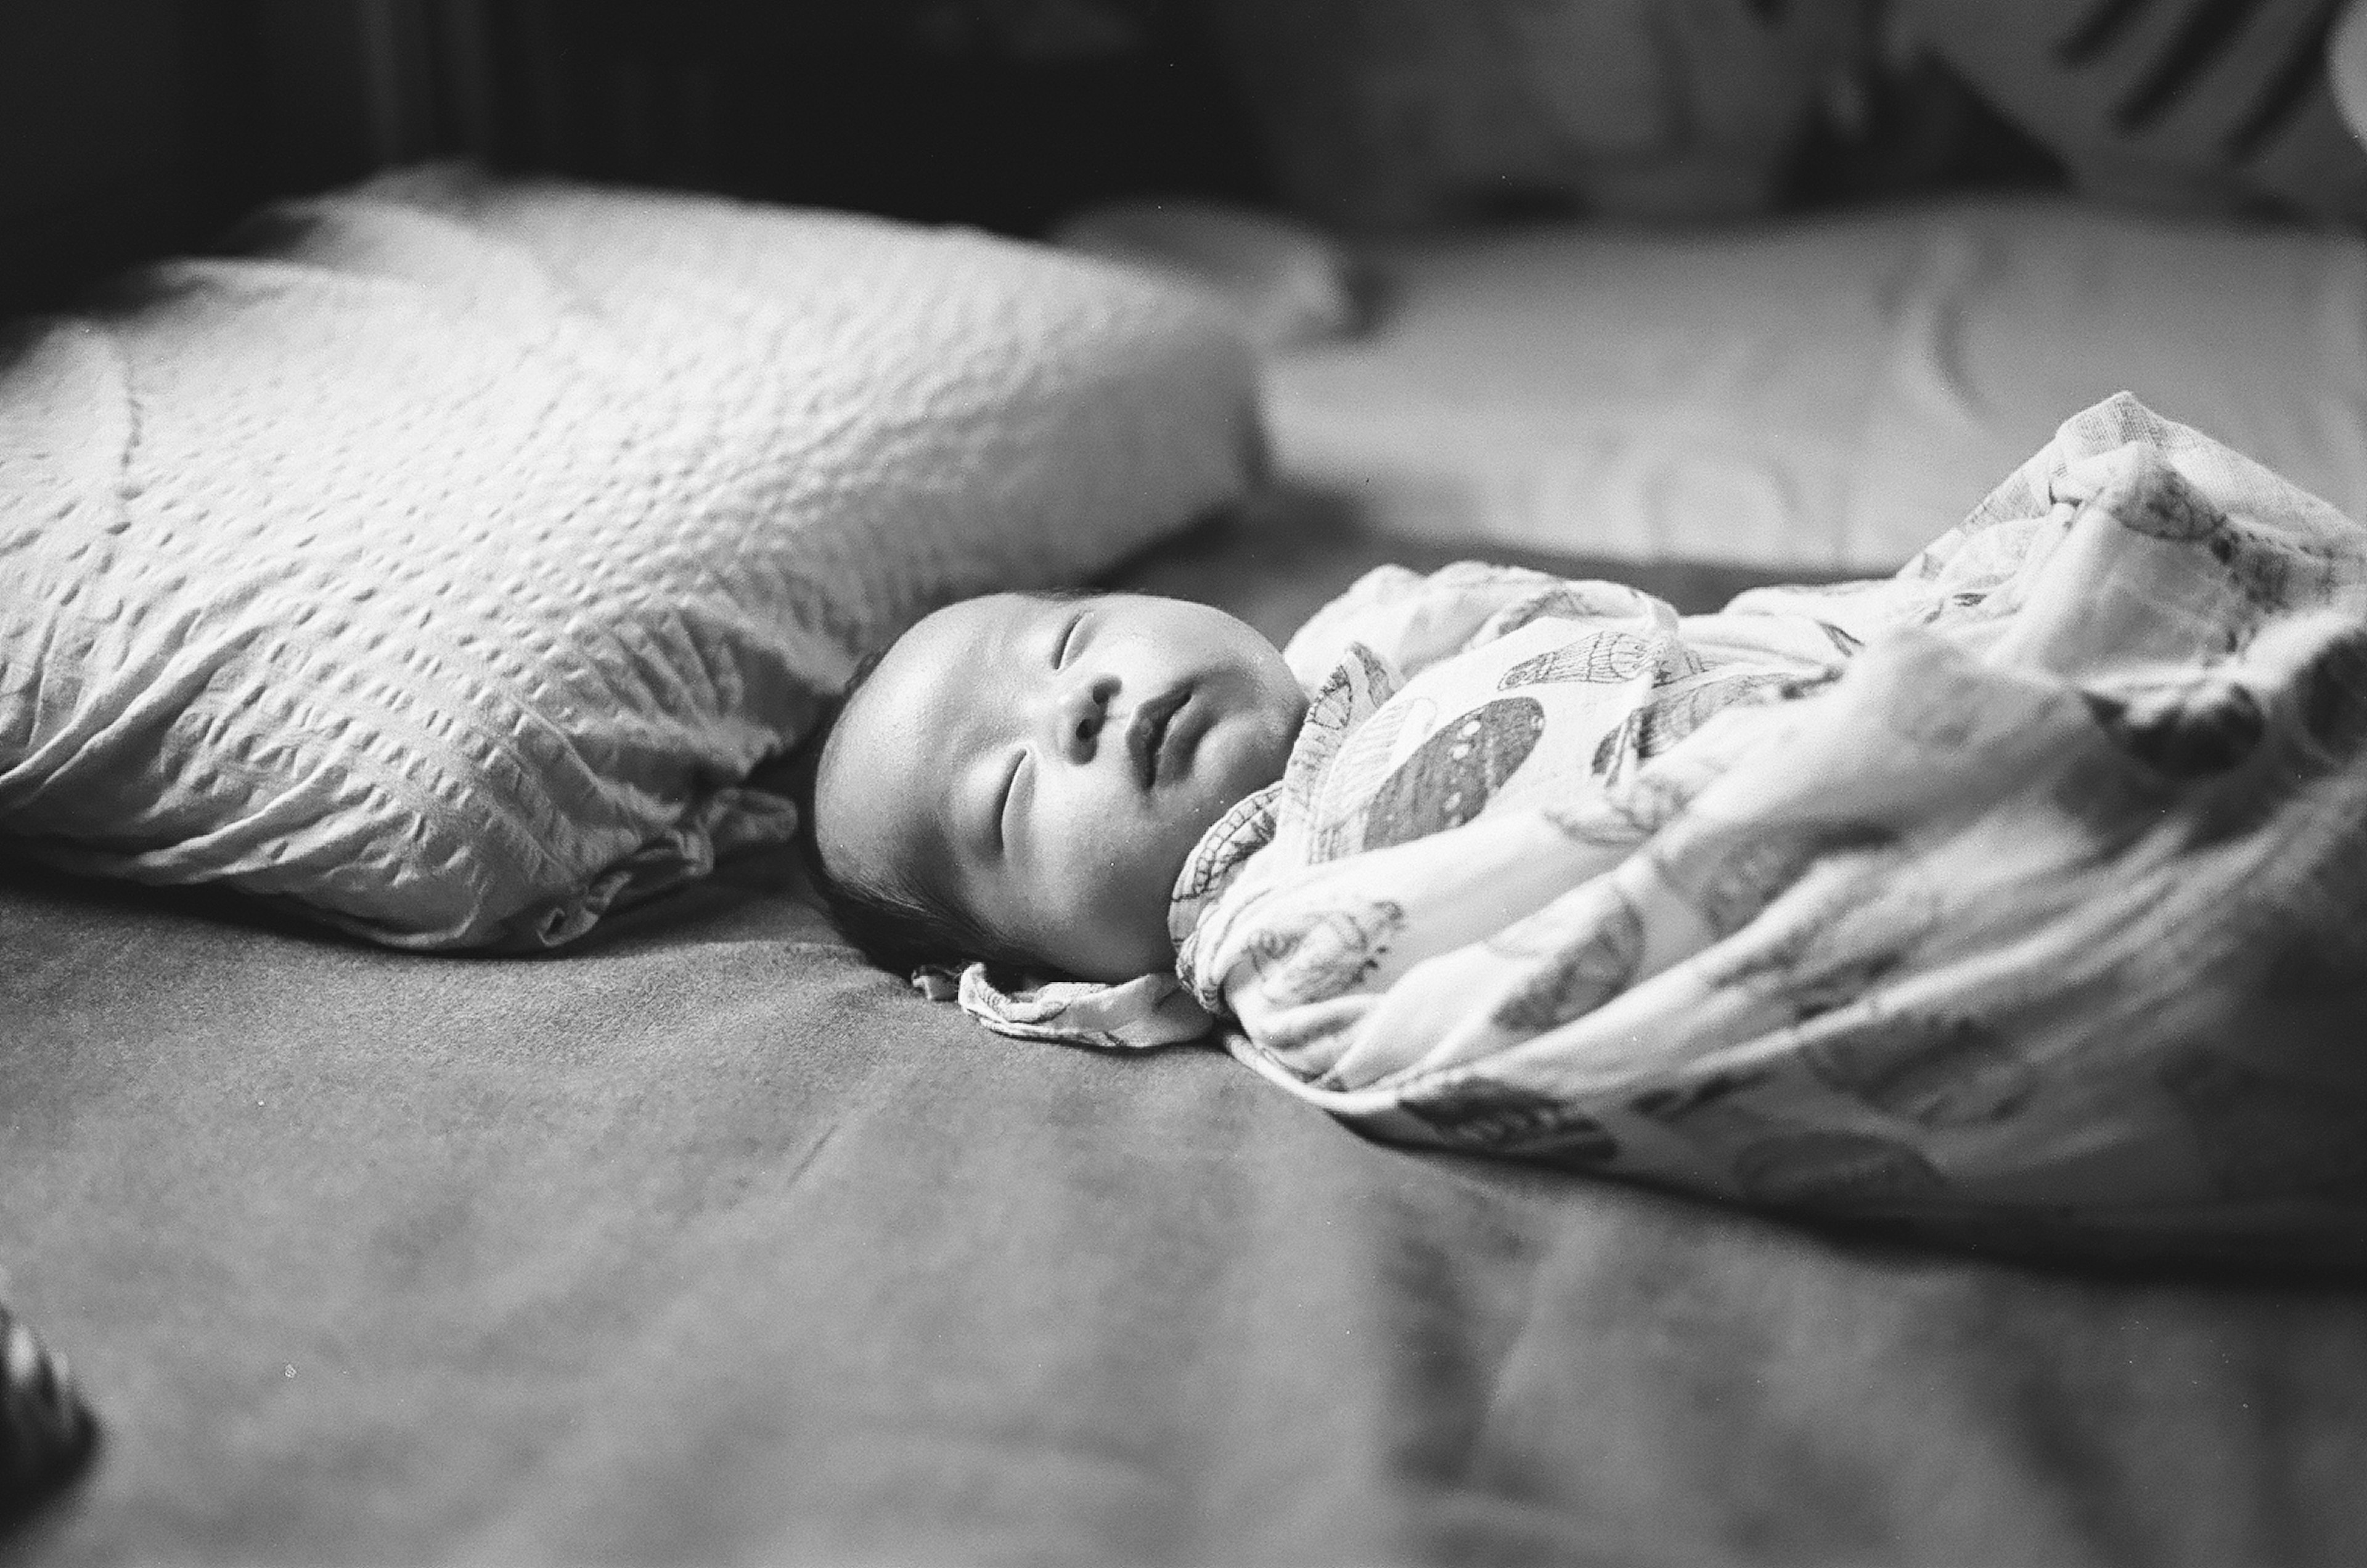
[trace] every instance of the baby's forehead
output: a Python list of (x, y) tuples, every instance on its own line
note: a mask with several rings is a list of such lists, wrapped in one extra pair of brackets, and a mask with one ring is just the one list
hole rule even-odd
[(812, 796), (817, 845), (835, 874), (866, 885), (908, 882), (916, 855), (922, 864), (932, 855), (943, 804), (947, 728), (961, 698), (943, 675), (959, 671), (958, 662), (927, 670), (899, 655), (928, 649), (907, 649), (908, 631), (849, 694), (820, 750)]
[(1096, 590), (1043, 589), (1003, 592), (957, 601), (927, 615), (898, 638), (879, 662), (882, 667), (908, 664), (932, 667), (943, 662), (964, 661), (965, 670), (978, 670), (974, 655), (1002, 644), (1013, 633), (1057, 610), (1071, 606), (1116, 608), (1132, 596)]
[(931, 680), (966, 685), (987, 671), (981, 656), (1006, 641), (1025, 622), (1037, 604), (1019, 593), (999, 593), (958, 601), (929, 614), (906, 631), (888, 649), (866, 683), (866, 689), (883, 689), (891, 696)]
[(1017, 642), (1048, 620), (1083, 607), (1109, 615), (1119, 615), (1140, 596), (1097, 590), (1046, 589), (1002, 592), (957, 601), (924, 615), (885, 650), (850, 695), (842, 713), (841, 725), (863, 731), (881, 729), (900, 734), (908, 744), (922, 745), (951, 726), (980, 716), (975, 704), (984, 689), (996, 683)]
[(959, 601), (924, 615), (887, 648), (849, 694), (824, 751), (823, 770), (856, 790), (866, 778), (876, 788), (910, 788), (937, 753), (947, 749), (951, 731), (972, 720), (979, 710), (973, 699), (992, 675), (991, 651), (1022, 629), (1030, 605), (1018, 594), (996, 594)]
[(1078, 596), (1067, 594), (1002, 593), (958, 601), (923, 617), (890, 645), (849, 694), (821, 752), (814, 793), (817, 837), (825, 855), (866, 881), (917, 886), (942, 863), (960, 760), (976, 750), (977, 731), (996, 722), (996, 651), (1021, 636), (1048, 606)]

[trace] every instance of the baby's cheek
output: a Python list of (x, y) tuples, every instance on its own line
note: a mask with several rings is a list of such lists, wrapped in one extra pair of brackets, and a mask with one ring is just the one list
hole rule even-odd
[(1122, 912), (1128, 904), (1145, 857), (1147, 833), (1138, 825), (1131, 830), (1104, 816), (1082, 829), (1071, 882), (1080, 900), (1104, 915)]
[(1164, 942), (1168, 896), (1191, 844), (1176, 848), (1170, 840), (1177, 836), (1179, 826), (1172, 822), (1123, 822), (1112, 816), (1094, 823), (1086, 859), (1078, 874), (1080, 904), (1100, 926), (1137, 940), (1149, 931)]

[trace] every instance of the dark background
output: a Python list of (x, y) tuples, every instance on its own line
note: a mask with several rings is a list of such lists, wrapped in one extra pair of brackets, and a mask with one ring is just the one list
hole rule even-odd
[(706, 189), (1032, 233), (1076, 205), (1125, 191), (1163, 190), (1260, 199), (1265, 189), (1232, 92), (1187, 7), (1157, 0), (1080, 0), (1073, 6), (933, 0), (0, 0), (0, 305), (40, 304), (111, 265), (206, 241), (263, 196), (323, 187), (422, 156), (465, 155), (497, 167)]

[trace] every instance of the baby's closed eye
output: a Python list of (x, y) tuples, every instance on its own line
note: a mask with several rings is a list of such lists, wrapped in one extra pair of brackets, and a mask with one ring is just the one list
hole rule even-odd
[(998, 855), (1005, 852), (1011, 834), (1010, 818), (1014, 802), (1017, 795), (1020, 774), (1026, 762), (1027, 752), (1022, 750), (1014, 752), (1002, 774), (1002, 781), (997, 795), (992, 848)]

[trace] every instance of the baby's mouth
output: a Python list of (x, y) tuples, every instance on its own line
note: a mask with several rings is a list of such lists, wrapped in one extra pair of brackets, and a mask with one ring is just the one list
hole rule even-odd
[(1186, 684), (1139, 704), (1126, 735), (1127, 750), (1139, 786), (1148, 792), (1158, 783), (1161, 769), (1162, 754), (1172, 718), (1189, 700), (1191, 690)]

